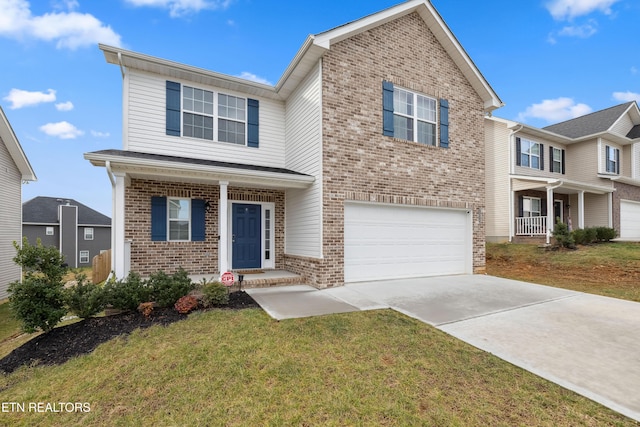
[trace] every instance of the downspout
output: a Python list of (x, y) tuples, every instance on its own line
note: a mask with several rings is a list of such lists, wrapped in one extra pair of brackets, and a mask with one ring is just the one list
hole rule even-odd
[[(115, 271), (113, 263), (115, 259), (115, 250), (116, 252), (115, 243), (115, 236), (116, 228), (114, 223), (115, 221), (115, 215), (112, 215), (111, 240), (111, 248), (112, 252), (111, 263), (111, 270), (108, 277), (107, 276), (107, 281), (115, 277)], [(112, 214), (115, 213), (115, 189), (116, 183), (111, 167), (110, 161), (107, 160), (105, 163), (107, 173), (112, 185)]]
[[(514, 228), (515, 217), (514, 212), (514, 197), (511, 177), (510, 176), (508, 181), (509, 201), (508, 213), (509, 217), (509, 242), (512, 242), (515, 233)], [(518, 132), (523, 129), (524, 125), (520, 124), (518, 129), (511, 129), (509, 136), (508, 152), (509, 160), (508, 162), (509, 166), (509, 175), (514, 174), (515, 170), (514, 171), (515, 165), (513, 159), (512, 149), (514, 141), (513, 138), (514, 134)]]

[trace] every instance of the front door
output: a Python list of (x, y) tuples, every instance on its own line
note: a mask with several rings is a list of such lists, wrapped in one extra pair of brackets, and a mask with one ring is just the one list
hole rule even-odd
[(563, 202), (560, 200), (555, 200), (554, 203), (554, 223), (556, 223), (559, 219), (561, 223), (564, 223), (563, 210)]
[(261, 205), (251, 204), (234, 204), (232, 210), (232, 269), (257, 268), (261, 268)]

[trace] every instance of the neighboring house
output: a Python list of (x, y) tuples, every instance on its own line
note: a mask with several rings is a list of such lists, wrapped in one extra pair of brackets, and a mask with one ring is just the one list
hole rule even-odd
[(27, 237), (30, 244), (35, 245), (38, 238), (44, 246), (56, 246), (64, 256), (66, 264), (72, 268), (91, 267), (93, 257), (111, 248), (111, 219), (104, 215), (72, 199), (40, 196), (23, 203), (22, 222), (22, 229), (23, 237)]
[(635, 102), (629, 102), (541, 129), (517, 122), (491, 117), (485, 118), (487, 199), (487, 241), (511, 241), (529, 236), (545, 237), (546, 243), (557, 219), (567, 224), (573, 229), (600, 226), (616, 228), (621, 239), (640, 240), (640, 143), (640, 112)]
[(10, 283), (21, 279), (21, 267), (13, 262), (16, 252), (12, 242), (21, 242), (21, 235), (22, 183), (30, 181), (36, 181), (36, 176), (4, 112), (0, 107), (0, 300), (7, 298), (7, 288)]
[(192, 274), (218, 274), (231, 269), (284, 269), (301, 275), (319, 289), (349, 282), (484, 271), (484, 115), (503, 104), (429, 1), (412, 0), (308, 38), (274, 87), (101, 44), (107, 62), (120, 66), (123, 77), (123, 148), (84, 153), (94, 166), (105, 167), (114, 189), (114, 241), (113, 268), (118, 278), (132, 270), (144, 275), (160, 269), (170, 272), (181, 266)]

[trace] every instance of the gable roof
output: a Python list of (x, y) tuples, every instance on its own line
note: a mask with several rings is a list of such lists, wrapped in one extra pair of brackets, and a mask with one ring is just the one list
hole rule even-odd
[(108, 63), (120, 65), (124, 77), (124, 66), (172, 77), (220, 87), (226, 89), (239, 91), (252, 95), (281, 100), (286, 100), (333, 44), (367, 30), (414, 12), (419, 14), (440, 43), (462, 72), (484, 102), (484, 109), (489, 112), (504, 105), (473, 62), (429, 0), (410, 0), (387, 9), (307, 38), (275, 86), (259, 83), (166, 60), (149, 56), (102, 44), (98, 46), (103, 52)]
[[(636, 113), (638, 109), (636, 102), (633, 101), (615, 106), (556, 124), (542, 128), (545, 130), (575, 139), (598, 134), (609, 131), (618, 120), (631, 109), (635, 106)], [(635, 139), (633, 136), (626, 135), (628, 138)], [(634, 132), (633, 128), (630, 134)], [(640, 113), (638, 115), (640, 120)]]
[(37, 179), (35, 174), (18, 140), (2, 108), (0, 106), (0, 138), (3, 142), (22, 176), (22, 181), (36, 181)]
[(58, 224), (58, 206), (67, 204), (78, 207), (78, 225), (100, 225), (111, 226), (111, 219), (99, 212), (73, 199), (65, 198), (38, 196), (22, 204), (22, 223), (52, 224)]

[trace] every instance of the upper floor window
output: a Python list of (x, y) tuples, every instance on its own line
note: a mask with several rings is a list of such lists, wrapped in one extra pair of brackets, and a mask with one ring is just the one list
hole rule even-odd
[(168, 240), (173, 241), (177, 240), (180, 241), (186, 241), (190, 239), (190, 227), (191, 211), (190, 207), (191, 203), (190, 199), (184, 199), (168, 198)]
[(565, 150), (553, 147), (550, 148), (551, 166), (551, 172), (561, 173), (565, 174)]
[(94, 238), (94, 229), (91, 227), (85, 227), (84, 230), (84, 240), (93, 240)]
[(540, 144), (535, 142), (523, 139), (521, 141), (521, 152), (520, 157), (521, 161), (520, 166), (533, 168), (536, 169), (541, 169), (540, 164), (540, 156), (541, 152), (540, 148)]
[(166, 81), (166, 135), (181, 136), (248, 146), (257, 148), (259, 144), (259, 101), (252, 99), (234, 96), (184, 85), (174, 82)]
[(49, 226), (47, 226), (45, 232), (46, 230), (45, 234), (48, 235), (54, 235), (54, 228)]
[(394, 93), (394, 136), (398, 138), (421, 143), (436, 146), (436, 100), (403, 89), (395, 88)]
[(606, 154), (606, 172), (610, 173), (619, 174), (620, 172), (620, 150), (610, 146), (605, 146)]

